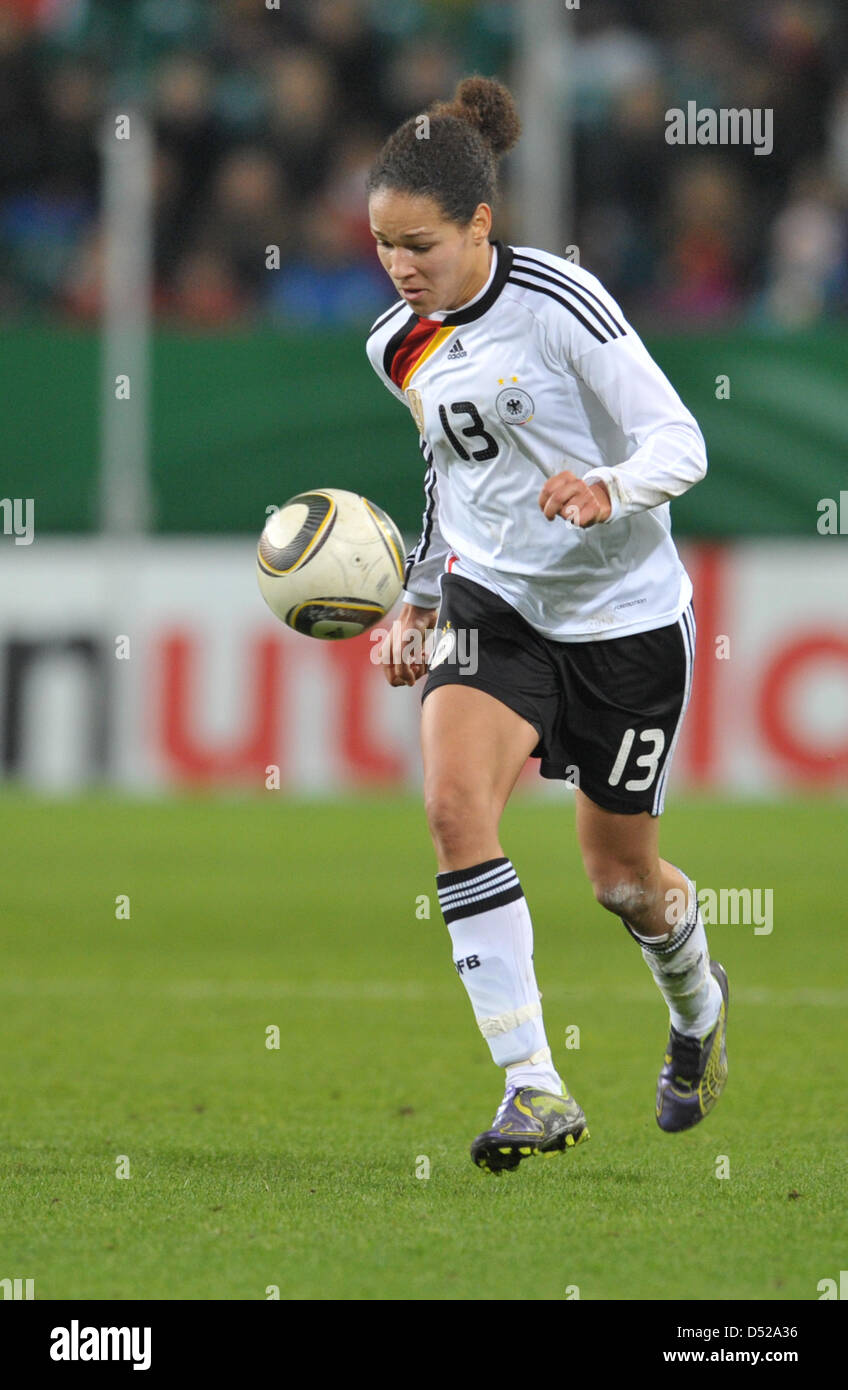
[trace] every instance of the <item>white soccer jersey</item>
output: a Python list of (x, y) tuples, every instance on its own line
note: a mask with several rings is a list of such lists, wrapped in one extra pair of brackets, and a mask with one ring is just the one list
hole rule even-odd
[[(457, 311), (420, 318), (402, 300), (375, 323), (367, 343), (369, 359), (386, 386), (410, 408), (421, 433), (420, 447), (426, 462), (424, 523), (421, 538), (407, 560), (404, 598), (423, 607), (438, 605), (441, 575), (446, 568), (492, 590), (510, 604), (542, 635), (559, 640), (582, 641), (624, 636), (675, 622), (691, 600), (692, 588), (671, 537), (669, 502), (702, 478), (706, 470), (705, 444), (697, 424), (601, 282), (584, 269), (545, 251), (495, 244), (490, 280), (475, 300)], [(559, 517), (548, 522), (537, 503), (543, 481), (566, 469), (587, 480), (605, 482), (613, 505), (609, 520), (584, 530)]]

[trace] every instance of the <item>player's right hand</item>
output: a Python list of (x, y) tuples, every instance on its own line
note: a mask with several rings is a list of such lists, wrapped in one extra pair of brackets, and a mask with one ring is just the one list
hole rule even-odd
[[(380, 650), (380, 659), (385, 675), (391, 686), (412, 685), (426, 673), (427, 666), (424, 651), (427, 633), (436, 626), (437, 608), (423, 608), (406, 603), (395, 621)], [(414, 657), (419, 654), (423, 658), (415, 662)]]

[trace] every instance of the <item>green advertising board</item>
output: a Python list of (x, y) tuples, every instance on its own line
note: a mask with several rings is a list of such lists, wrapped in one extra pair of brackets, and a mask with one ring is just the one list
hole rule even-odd
[[(408, 534), (419, 529), (423, 467), (412, 418), (379, 384), (365, 356), (364, 334), (261, 331), (209, 336), (159, 331), (152, 345), (151, 454), (156, 530), (160, 533), (255, 533), (262, 528), (266, 507), (312, 486), (337, 486), (359, 491), (376, 499)], [(817, 521), (817, 502), (848, 488), (848, 331), (832, 328), (817, 332), (770, 334), (742, 331), (647, 338), (648, 345), (700, 423), (707, 441), (710, 464), (708, 478), (673, 506), (675, 532), (704, 537), (811, 534)], [(0, 345), (3, 387), (2, 496), (34, 498), (38, 533), (88, 531), (96, 528), (99, 443), (99, 347), (96, 333), (66, 329), (23, 327), (6, 332)]]

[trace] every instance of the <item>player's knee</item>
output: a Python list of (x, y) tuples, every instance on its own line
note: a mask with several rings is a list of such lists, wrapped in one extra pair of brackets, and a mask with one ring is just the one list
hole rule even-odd
[(653, 897), (648, 887), (648, 875), (641, 876), (622, 866), (615, 866), (593, 876), (593, 888), (597, 902), (611, 913), (636, 926), (652, 913), (654, 906)]
[(462, 855), (465, 850), (477, 843), (484, 827), (489, 826), (482, 803), (465, 788), (449, 784), (441, 784), (427, 791), (425, 795), (425, 805), (429, 829), (436, 850), (443, 859), (451, 859)]

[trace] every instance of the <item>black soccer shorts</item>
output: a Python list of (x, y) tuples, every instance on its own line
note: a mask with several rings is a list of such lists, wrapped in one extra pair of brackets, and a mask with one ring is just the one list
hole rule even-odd
[(444, 574), (438, 622), (439, 639), (433, 649), (422, 700), (442, 684), (468, 685), (486, 692), (523, 716), (536, 730), (540, 739), (532, 755), (540, 760), (540, 775), (573, 783), (601, 808), (618, 813), (662, 813), (670, 764), (690, 694), (696, 630), (691, 606), (671, 625), (633, 635), (585, 642), (554, 641), (539, 634), (506, 602), (487, 589), (455, 574)]

